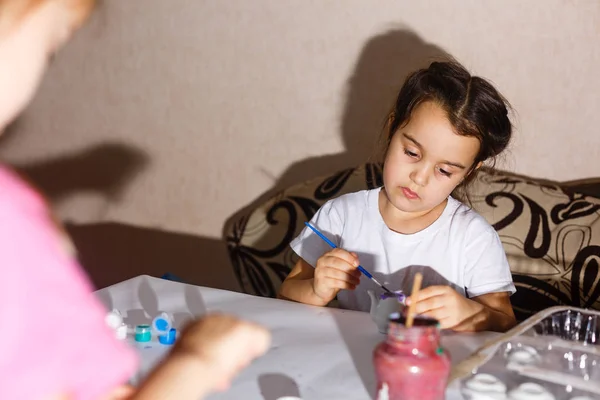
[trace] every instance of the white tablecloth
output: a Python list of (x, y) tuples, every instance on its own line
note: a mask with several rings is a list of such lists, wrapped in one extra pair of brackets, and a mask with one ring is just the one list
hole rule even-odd
[[(384, 339), (367, 313), (309, 306), (286, 301), (258, 297), (232, 292), (183, 284), (147, 276), (140, 276), (98, 291), (98, 295), (108, 309), (117, 308), (124, 314), (126, 323), (130, 325), (148, 323), (162, 311), (173, 314), (176, 329), (192, 317), (215, 311), (226, 312), (268, 327), (273, 335), (272, 346), (268, 353), (254, 362), (239, 375), (228, 392), (212, 395), (209, 399), (246, 399), (275, 400), (283, 395), (298, 396), (305, 400), (330, 399), (359, 400), (375, 398), (375, 380), (372, 363), (372, 352), (377, 343)], [(461, 361), (492, 337), (493, 333), (466, 334), (444, 333), (442, 344), (450, 353), (453, 364)], [(138, 349), (141, 360), (141, 368), (136, 378), (141, 379), (170, 348), (155, 341), (141, 346), (128, 337), (129, 342)], [(451, 385), (447, 393), (447, 400), (462, 399), (455, 385)]]

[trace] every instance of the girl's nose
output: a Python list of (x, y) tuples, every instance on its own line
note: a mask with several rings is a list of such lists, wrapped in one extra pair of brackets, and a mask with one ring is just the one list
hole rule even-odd
[(411, 172), (410, 176), (411, 180), (417, 185), (421, 187), (427, 186), (426, 185), (428, 181), (428, 175), (427, 169), (422, 166), (418, 166)]

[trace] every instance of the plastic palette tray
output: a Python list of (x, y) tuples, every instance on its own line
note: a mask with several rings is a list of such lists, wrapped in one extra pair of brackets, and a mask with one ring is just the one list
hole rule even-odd
[(459, 379), (461, 391), (465, 399), (478, 400), (530, 400), (567, 400), (600, 399), (600, 312), (569, 307), (553, 307), (536, 314), (503, 335), (489, 343), (473, 355), (455, 367), (451, 375), (451, 381)]

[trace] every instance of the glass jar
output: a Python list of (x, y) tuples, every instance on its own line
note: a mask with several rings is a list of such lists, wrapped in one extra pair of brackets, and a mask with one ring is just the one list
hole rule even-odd
[(374, 351), (374, 364), (377, 381), (377, 400), (439, 400), (444, 399), (447, 382), (451, 367), (450, 358), (440, 345), (440, 332), (438, 320), (422, 317), (415, 317), (412, 328), (405, 328), (405, 317), (396, 313), (391, 315), (386, 340), (379, 344)]

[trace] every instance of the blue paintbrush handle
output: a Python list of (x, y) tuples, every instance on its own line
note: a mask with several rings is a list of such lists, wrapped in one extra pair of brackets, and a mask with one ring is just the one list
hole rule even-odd
[[(305, 222), (305, 225), (308, 227), (316, 234), (328, 244), (333, 248), (337, 248), (337, 246), (330, 240), (308, 222)], [(356, 267), (366, 276), (370, 279), (374, 280), (373, 279), (372, 275), (365, 269), (361, 266)]]

